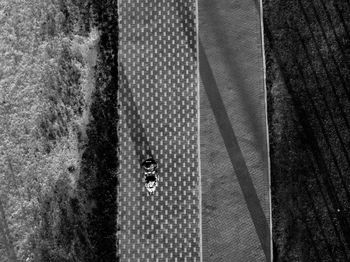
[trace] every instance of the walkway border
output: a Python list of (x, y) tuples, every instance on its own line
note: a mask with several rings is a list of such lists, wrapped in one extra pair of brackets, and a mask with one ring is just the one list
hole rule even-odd
[(271, 262), (273, 261), (273, 252), (272, 229), (272, 204), (271, 181), (271, 171), (270, 150), (269, 133), (268, 110), (267, 90), (266, 79), (267, 79), (266, 72), (266, 59), (265, 52), (264, 29), (264, 21), (263, 4), (262, 0), (258, 0), (259, 2), (259, 10), (258, 10), (260, 18), (260, 22), (261, 42), (262, 57), (263, 63), (263, 85), (264, 89), (265, 109), (266, 132), (267, 150), (267, 170), (268, 174), (269, 192), (269, 197), (270, 213), (269, 217), (270, 231), (270, 254)]

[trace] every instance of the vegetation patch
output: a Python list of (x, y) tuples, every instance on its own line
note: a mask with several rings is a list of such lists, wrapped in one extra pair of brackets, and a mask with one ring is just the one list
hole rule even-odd
[(350, 179), (349, 175), (350, 161), (350, 108), (349, 83), (350, 75), (349, 60), (350, 40), (349, 36), (350, 16), (350, 6), (346, 1), (302, 0), (292, 1), (264, 0), (264, 23), (267, 72), (268, 102), (268, 112), (270, 127), (272, 187), (274, 256), (276, 261), (348, 261), (350, 256), (350, 223), (349, 218), (350, 210), (349, 199)]
[(118, 117), (117, 110), (117, 36), (117, 3), (113, 1), (84, 1), (62, 0), (36, 1), (20, 0), (12, 1), (0, 0), (0, 52), (2, 58), (0, 62), (0, 198), (0, 261), (116, 261), (116, 198), (118, 159), (117, 154), (118, 143), (117, 130)]

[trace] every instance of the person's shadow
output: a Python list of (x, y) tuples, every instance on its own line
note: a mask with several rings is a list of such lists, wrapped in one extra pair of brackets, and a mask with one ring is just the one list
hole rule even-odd
[(153, 158), (151, 147), (146, 135), (138, 109), (137, 105), (134, 99), (133, 94), (130, 88), (128, 79), (125, 73), (123, 65), (120, 65), (119, 75), (121, 79), (119, 89), (120, 90), (118, 99), (120, 103), (124, 116), (125, 114), (126, 123), (130, 132), (130, 136), (134, 144), (136, 154), (141, 165), (144, 160), (149, 158)]

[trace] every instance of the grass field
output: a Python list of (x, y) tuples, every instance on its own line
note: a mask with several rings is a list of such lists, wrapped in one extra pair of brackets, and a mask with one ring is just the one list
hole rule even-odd
[(274, 240), (275, 261), (349, 261), (349, 235), (349, 166), (350, 138), (349, 119), (350, 114), (349, 77), (349, 3), (345, 1), (327, 1), (319, 0), (307, 1), (300, 0), (296, 1), (264, 1), (264, 14), (267, 63), (267, 79), (269, 95), (269, 114), (271, 151)]

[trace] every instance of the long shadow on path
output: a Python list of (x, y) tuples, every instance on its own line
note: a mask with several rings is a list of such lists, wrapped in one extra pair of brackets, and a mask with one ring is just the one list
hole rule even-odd
[(270, 232), (266, 217), (263, 210), (248, 169), (233, 128), (230, 123), (230, 119), (228, 115), (218, 88), (212, 71), (205, 53), (200, 42), (199, 44), (200, 75), (212, 109), (227, 151), (239, 182), (243, 194), (250, 214), (253, 222), (267, 261), (270, 261)]
[(133, 94), (130, 88), (129, 83), (123, 65), (120, 65), (120, 73), (119, 71), (121, 82), (120, 87), (120, 97), (118, 98), (120, 102), (126, 117), (126, 122), (128, 127), (130, 131), (130, 136), (134, 144), (136, 155), (138, 156), (140, 164), (145, 159), (153, 156), (150, 144), (146, 136), (145, 130), (142, 124), (142, 120), (138, 110), (137, 105), (134, 99)]
[[(199, 66), (200, 76), (213, 112), (228, 154), (237, 177), (250, 214), (267, 261), (270, 261), (271, 254), (270, 251), (270, 228), (253, 183), (247, 165), (240, 147), (222, 98), (212, 70), (200, 40), (198, 44), (199, 52)], [(188, 45), (193, 51), (193, 55), (196, 56), (196, 46), (192, 40), (194, 33), (194, 28), (190, 26), (194, 24), (195, 15), (190, 11), (186, 5), (180, 3), (178, 6), (178, 15), (183, 25), (183, 30), (187, 36)], [(252, 128), (255, 132), (255, 137), (260, 137), (264, 133), (261, 126), (257, 125), (255, 120), (257, 117), (255, 112), (251, 109), (253, 104), (243, 87), (247, 85), (240, 73), (236, 73), (235, 78), (242, 91), (242, 96), (249, 99), (244, 99), (248, 114), (252, 120)], [(227, 58), (225, 62), (228, 68), (235, 72), (239, 72), (238, 65), (233, 64), (231, 60)], [(223, 43), (221, 52), (227, 57), (227, 52), (231, 50), (230, 45), (224, 41), (219, 41)]]

